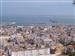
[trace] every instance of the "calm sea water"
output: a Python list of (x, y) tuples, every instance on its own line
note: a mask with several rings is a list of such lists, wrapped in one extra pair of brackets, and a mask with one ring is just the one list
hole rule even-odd
[[(61, 17), (63, 18), (59, 17), (54, 17), (56, 16), (52, 17), (40, 16), (31, 16), (19, 17), (13, 16), (15, 17), (2, 17), (7, 19), (3, 19), (3, 22), (15, 22), (19, 25), (24, 24), (52, 24), (54, 23), (57, 24), (55, 23), (60, 24), (75, 24), (74, 19), (73, 17)], [(16, 18), (17, 18), (17, 19), (16, 20)]]
[[(26, 4), (17, 5), (13, 5), (13, 2), (11, 6), (10, 4), (12, 3), (9, 4), (5, 3), (7, 4), (3, 5), (3, 12), (2, 21), (5, 22), (15, 22), (19, 25), (24, 24), (33, 24), (37, 23), (35, 24), (39, 23), (43, 23), (50, 24), (54, 23), (69, 24), (75, 24), (74, 20), (75, 18), (75, 13), (74, 15), (75, 11), (75, 7), (72, 3), (72, 2), (61, 3), (59, 2), (57, 3), (40, 3), (42, 4), (38, 3), (31, 3), (30, 5)], [(17, 12), (16, 10), (17, 8)], [(19, 12), (20, 11), (22, 12)]]

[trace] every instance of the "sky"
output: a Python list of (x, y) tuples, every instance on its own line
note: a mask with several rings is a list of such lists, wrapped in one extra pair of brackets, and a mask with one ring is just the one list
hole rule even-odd
[[(3, 0), (1, 1), (6, 1), (2, 3), (2, 15), (5, 16), (20, 16), (33, 15), (63, 15), (61, 16), (66, 15), (73, 16), (73, 9), (74, 9), (72, 5), (72, 2), (61, 2), (62, 1), (73, 1), (71, 0)], [(57, 1), (55, 2), (32, 2), (34, 1)], [(16, 1), (33, 1), (31, 2), (14, 2)], [(9, 1), (15, 1), (13, 2), (7, 2)], [(1, 7), (1, 4), (0, 6)], [(1, 12), (1, 9), (0, 10)], [(59, 1), (60, 1), (60, 2), (59, 2)]]
[(4, 1), (73, 1), (71, 0), (1, 0)]

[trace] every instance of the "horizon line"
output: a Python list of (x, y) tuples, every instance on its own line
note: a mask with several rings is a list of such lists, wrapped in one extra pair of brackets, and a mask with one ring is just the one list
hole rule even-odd
[(73, 2), (71, 1), (0, 1), (1, 2)]

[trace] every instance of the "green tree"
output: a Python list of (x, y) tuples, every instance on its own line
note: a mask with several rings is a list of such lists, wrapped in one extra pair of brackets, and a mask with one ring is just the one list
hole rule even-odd
[(75, 56), (75, 52), (72, 52), (68, 55), (71, 56)]

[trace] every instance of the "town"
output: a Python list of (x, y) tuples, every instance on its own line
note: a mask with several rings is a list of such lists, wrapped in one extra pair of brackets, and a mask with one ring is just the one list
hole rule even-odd
[(75, 25), (61, 25), (63, 24), (55, 25), (33, 25), (35, 24), (31, 25), (23, 26), (19, 26), (15, 24), (7, 24), (3, 25), (0, 25), (0, 56), (70, 56), (72, 53), (75, 54)]

